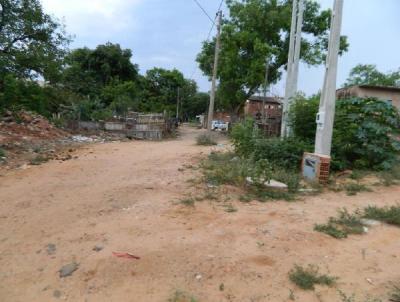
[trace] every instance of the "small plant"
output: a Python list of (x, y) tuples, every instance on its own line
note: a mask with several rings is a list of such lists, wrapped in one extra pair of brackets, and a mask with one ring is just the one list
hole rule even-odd
[(365, 209), (364, 210), (364, 218), (372, 219), (384, 222), (390, 224), (400, 226), (400, 206), (398, 205), (399, 206), (395, 206), (380, 208), (378, 208), (374, 206), (370, 206)]
[(168, 302), (197, 302), (197, 298), (196, 300), (194, 297), (187, 294), (181, 291), (176, 291), (173, 296), (172, 298), (168, 299)]
[(395, 302), (400, 302), (400, 285), (393, 285), (393, 287), (390, 294), (390, 301)]
[(366, 186), (362, 184), (356, 183), (345, 184), (345, 189), (348, 196), (353, 196), (358, 194), (356, 193), (363, 192), (369, 192), (372, 190)]
[(217, 144), (217, 143), (212, 135), (208, 133), (204, 133), (206, 134), (202, 134), (198, 136), (197, 135), (196, 141), (197, 145), (208, 146), (218, 145)]
[(37, 155), (37, 156), (30, 160), (30, 164), (33, 165), (40, 165), (48, 161), (48, 158), (45, 157), (41, 155)]
[(0, 160), (5, 157), (6, 157), (6, 153), (4, 149), (0, 147)]
[(195, 204), (195, 200), (192, 198), (187, 198), (180, 200), (180, 203), (186, 206), (194, 207)]
[(306, 268), (300, 267), (302, 266), (295, 265), (294, 269), (289, 272), (289, 279), (295, 284), (302, 289), (307, 290), (314, 290), (316, 285), (322, 285), (331, 286), (336, 283), (337, 278), (323, 274), (320, 274), (318, 266), (310, 265)]
[(225, 209), (225, 212), (229, 213), (233, 213), (239, 211), (231, 204), (227, 204), (229, 205), (224, 205)]
[(335, 238), (341, 239), (346, 238), (350, 234), (360, 234), (364, 233), (364, 225), (361, 220), (359, 213), (351, 214), (345, 209), (339, 211), (339, 218), (330, 217), (327, 224), (319, 224), (315, 225), (314, 230), (316, 231), (325, 233)]

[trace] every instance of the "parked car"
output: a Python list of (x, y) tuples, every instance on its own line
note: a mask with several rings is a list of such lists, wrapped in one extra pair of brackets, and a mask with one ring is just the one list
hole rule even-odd
[(227, 131), (229, 126), (229, 123), (219, 120), (213, 120), (211, 126), (211, 130), (216, 131)]

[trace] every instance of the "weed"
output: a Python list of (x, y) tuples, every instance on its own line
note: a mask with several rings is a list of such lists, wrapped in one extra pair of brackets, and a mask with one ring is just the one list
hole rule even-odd
[(37, 155), (37, 156), (30, 160), (30, 164), (33, 165), (40, 165), (48, 161), (48, 158), (45, 157), (41, 155)]
[(194, 207), (195, 203), (195, 200), (192, 198), (186, 198), (181, 200), (180, 199), (180, 203), (186, 206), (189, 206)]
[(349, 183), (351, 184), (346, 184), (344, 187), (348, 196), (353, 196), (358, 194), (356, 193), (363, 192), (368, 192), (372, 191), (371, 189), (366, 186), (362, 184), (356, 183)]
[(353, 179), (354, 180), (359, 180), (363, 178), (367, 173), (367, 171), (363, 170), (353, 170), (351, 174), (350, 173), (349, 178)]
[(221, 291), (224, 291), (225, 288), (224, 283), (221, 283), (219, 287), (220, 292)]
[(293, 290), (289, 289), (290, 293), (289, 294), (289, 300), (294, 301), (296, 300), (295, 297)]
[(395, 302), (400, 302), (400, 285), (393, 285), (393, 287), (390, 294), (390, 301)]
[(196, 141), (197, 145), (208, 146), (218, 145), (214, 138), (211, 134), (205, 133), (206, 134), (202, 134), (196, 137)]
[(364, 231), (364, 226), (361, 220), (359, 213), (351, 214), (345, 209), (339, 211), (339, 218), (330, 217), (327, 224), (319, 224), (315, 225), (314, 230), (316, 231), (325, 233), (333, 237), (338, 239), (345, 238), (350, 234), (362, 234)]
[(176, 291), (173, 296), (172, 298), (168, 299), (168, 302), (197, 302), (197, 298), (196, 300), (194, 297), (187, 294), (181, 291)]
[(231, 204), (227, 204), (229, 205), (224, 205), (225, 209), (225, 212), (231, 213), (239, 211)]
[(239, 199), (241, 202), (248, 203), (252, 201), (253, 200), (253, 196), (248, 194), (244, 195), (240, 195)]
[(365, 209), (364, 210), (364, 218), (372, 219), (384, 222), (390, 224), (400, 226), (400, 206), (398, 205), (396, 206), (386, 207), (382, 208), (378, 208), (374, 206), (370, 206)]
[(4, 149), (2, 148), (0, 148), (0, 159), (6, 157), (6, 153)]
[(218, 200), (218, 196), (215, 191), (211, 190), (207, 190), (204, 195), (203, 198), (203, 199), (208, 200)]
[(292, 282), (302, 289), (307, 290), (314, 290), (316, 284), (323, 285), (332, 286), (338, 278), (319, 273), (319, 267), (312, 265), (310, 265), (306, 268), (296, 265), (289, 273), (289, 277)]

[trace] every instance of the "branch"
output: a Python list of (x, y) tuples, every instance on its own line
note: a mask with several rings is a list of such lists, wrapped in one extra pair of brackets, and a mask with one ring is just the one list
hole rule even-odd
[(3, 54), (10, 52), (9, 51), (16, 42), (23, 41), (29, 38), (31, 38), (34, 36), (30, 34), (27, 34), (22, 36), (14, 38), (5, 48), (0, 50), (0, 53), (4, 53)]

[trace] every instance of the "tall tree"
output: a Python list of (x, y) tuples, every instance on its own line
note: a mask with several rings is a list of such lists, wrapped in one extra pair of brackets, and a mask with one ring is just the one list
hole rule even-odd
[(350, 72), (349, 76), (344, 85), (346, 87), (356, 85), (376, 85), (391, 86), (395, 86), (396, 82), (400, 80), (400, 69), (396, 71), (385, 73), (378, 71), (376, 65), (366, 64), (368, 65), (359, 64), (353, 68)]
[[(264, 82), (265, 70), (265, 63), (268, 57), (269, 63), (268, 83), (276, 83), (281, 77), (283, 68), (286, 67), (288, 55), (292, 0), (226, 0), (229, 11), (229, 18), (224, 19), (221, 37), (222, 43), (218, 76), (220, 82), (217, 97), (219, 106), (237, 113), (247, 97), (255, 93)], [(320, 10), (320, 6), (317, 2), (310, 0), (305, 0), (305, 6), (301, 55), (302, 60), (311, 65), (321, 64), (325, 59), (328, 42), (328, 33), (331, 14), (330, 10)], [(212, 75), (212, 65), (215, 41), (204, 42), (202, 50), (197, 59), (204, 74), (208, 76)], [(346, 51), (348, 46), (346, 38), (342, 36), (341, 45), (341, 51)]]
[(63, 25), (49, 15), (44, 13), (43, 9), (39, 0), (2, 0), (0, 4), (0, 74), (4, 76), (6, 74), (12, 73), (21, 78), (31, 78), (39, 75), (43, 76), (48, 80), (56, 80), (58, 77), (63, 58), (69, 39), (65, 33)]
[(119, 44), (106, 43), (106, 44), (97, 46), (94, 50), (87, 48), (74, 49), (66, 58), (66, 68), (64, 72), (64, 84), (70, 89), (78, 93), (86, 95), (99, 95), (101, 88), (115, 81), (135, 81), (138, 77), (138, 65), (131, 63), (132, 53), (130, 49), (122, 49)]

